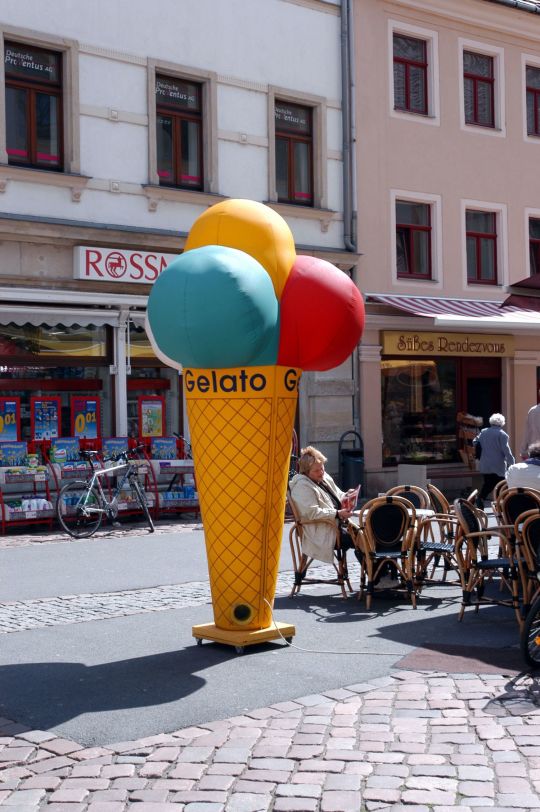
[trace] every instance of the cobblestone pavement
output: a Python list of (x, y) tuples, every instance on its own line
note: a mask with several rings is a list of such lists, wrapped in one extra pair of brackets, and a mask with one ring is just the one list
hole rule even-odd
[(509, 683), (507, 677), (398, 671), (392, 676), (317, 695), (305, 696), (223, 720), (134, 741), (87, 749), (51, 733), (27, 729), (6, 719), (0, 719), (0, 802), (11, 812), (35, 812), (46, 807), (48, 812), (118, 812), (135, 805), (138, 812), (166, 812), (169, 808), (189, 812), (358, 812), (365, 810), (414, 810), (418, 812), (515, 812), (540, 808), (540, 713), (538, 687), (530, 676)]
[[(209, 581), (205, 580), (150, 588), (104, 593), (70, 595), (10, 602), (0, 602), (0, 634), (21, 631), (43, 627), (92, 621), (150, 612), (187, 608), (211, 603)], [(295, 578), (291, 571), (285, 571), (278, 576), (276, 595), (289, 595)], [(311, 566), (309, 577), (330, 578), (333, 572), (331, 565)], [(307, 584), (303, 586), (303, 593), (314, 591), (316, 587)]]

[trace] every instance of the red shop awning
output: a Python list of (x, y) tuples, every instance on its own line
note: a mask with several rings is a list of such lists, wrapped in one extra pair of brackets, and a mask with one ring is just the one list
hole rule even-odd
[(540, 312), (540, 274), (534, 274), (507, 287), (509, 295), (502, 304), (503, 308), (519, 309), (519, 310)]
[(373, 294), (366, 294), (367, 300), (390, 305), (409, 313), (416, 315), (428, 317), (451, 315), (470, 317), (485, 317), (500, 316), (501, 303), (493, 301), (482, 301), (467, 299), (459, 299), (428, 297), (421, 297), (401, 295)]

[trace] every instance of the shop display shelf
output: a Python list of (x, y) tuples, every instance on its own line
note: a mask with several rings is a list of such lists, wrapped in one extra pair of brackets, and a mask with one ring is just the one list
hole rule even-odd
[(27, 473), (15, 474), (7, 473), (4, 475), (3, 480), (6, 485), (15, 485), (32, 483), (37, 482), (45, 482), (48, 478), (48, 474), (45, 472), (38, 472), (34, 473)]
[(199, 508), (199, 502), (198, 498), (186, 498), (181, 495), (173, 494), (165, 492), (159, 493), (159, 501), (160, 507), (167, 508), (184, 507)]
[(6, 508), (6, 522), (11, 523), (34, 519), (40, 520), (52, 518), (54, 515), (54, 509), (50, 508), (38, 510), (25, 510), (13, 509), (8, 506)]

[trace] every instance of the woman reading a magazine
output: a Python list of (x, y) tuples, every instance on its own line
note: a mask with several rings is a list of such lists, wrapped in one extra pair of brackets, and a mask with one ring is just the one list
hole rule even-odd
[[(299, 472), (290, 482), (290, 494), (303, 520), (323, 519), (334, 519), (341, 529), (341, 549), (346, 550), (354, 547), (344, 523), (351, 516), (356, 504), (360, 487), (343, 492), (325, 470), (326, 457), (314, 447), (309, 446), (301, 450), (299, 461)], [(336, 538), (331, 526), (322, 523), (305, 526), (302, 545), (302, 552), (312, 558), (328, 563), (332, 563)], [(355, 550), (355, 556), (360, 557), (359, 551)]]

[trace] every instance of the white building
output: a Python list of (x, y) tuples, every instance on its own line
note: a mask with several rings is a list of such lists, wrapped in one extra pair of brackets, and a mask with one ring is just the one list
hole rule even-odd
[[(58, 432), (64, 437), (73, 434), (72, 396), (99, 399), (103, 436), (137, 433), (139, 397), (165, 397), (165, 435), (183, 428), (181, 381), (173, 371), (162, 367), (151, 354), (142, 327), (150, 283), (169, 256), (180, 252), (193, 220), (210, 205), (226, 197), (243, 197), (269, 203), (288, 220), (300, 253), (319, 255), (351, 273), (357, 261), (353, 241), (352, 184), (343, 183), (342, 72), (348, 67), (341, 54), (342, 29), (346, 34), (348, 2), (342, 20), (340, 0), (160, 0), (154, 5), (140, 0), (96, 0), (90, 5), (57, 0), (46, 8), (37, 0), (3, 0), (0, 8), (1, 64), (0, 84), (5, 85), (5, 105), (0, 105), (0, 398), (20, 398), (22, 440), (36, 435), (30, 397), (60, 397)], [(350, 362), (331, 374), (306, 376), (301, 402), (301, 440), (325, 444), (353, 425), (353, 383)]]

